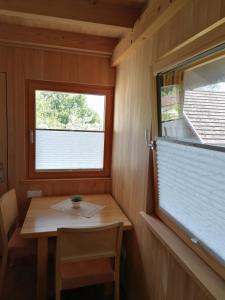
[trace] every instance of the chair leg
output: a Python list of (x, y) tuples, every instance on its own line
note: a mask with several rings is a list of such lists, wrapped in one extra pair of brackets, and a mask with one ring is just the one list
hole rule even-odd
[(116, 280), (114, 286), (114, 300), (120, 300), (120, 285), (118, 280)]
[(61, 300), (61, 294), (60, 290), (57, 290), (56, 292), (55, 299), (57, 300)]
[(4, 281), (6, 269), (7, 267), (8, 254), (6, 252), (4, 255), (3, 253), (1, 265), (0, 276), (0, 296), (2, 296), (3, 292)]
[(61, 300), (61, 284), (60, 280), (56, 274), (55, 290), (55, 300)]

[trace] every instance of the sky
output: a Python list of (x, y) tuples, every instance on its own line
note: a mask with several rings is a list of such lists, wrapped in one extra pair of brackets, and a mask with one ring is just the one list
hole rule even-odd
[(101, 120), (104, 120), (105, 101), (105, 96), (99, 95), (89, 95), (85, 94), (87, 100), (88, 106), (98, 113)]

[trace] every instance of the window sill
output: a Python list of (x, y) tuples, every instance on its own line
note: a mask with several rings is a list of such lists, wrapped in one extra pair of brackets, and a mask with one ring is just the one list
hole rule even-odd
[(45, 182), (43, 183), (49, 182), (53, 183), (62, 182), (83, 182), (87, 181), (88, 182), (93, 181), (91, 182), (102, 181), (111, 181), (112, 178), (110, 177), (96, 177), (94, 178), (52, 178), (46, 179), (48, 178), (39, 179), (33, 178), (35, 179), (28, 178), (21, 180), (21, 183), (30, 183), (35, 182), (40, 183)]
[(201, 286), (210, 297), (214, 299), (221, 300), (225, 299), (225, 281), (221, 278), (194, 252), (170, 229), (161, 221), (155, 216), (149, 215), (144, 212), (139, 212), (146, 223), (149, 229), (162, 243), (175, 258), (184, 268), (187, 273)]

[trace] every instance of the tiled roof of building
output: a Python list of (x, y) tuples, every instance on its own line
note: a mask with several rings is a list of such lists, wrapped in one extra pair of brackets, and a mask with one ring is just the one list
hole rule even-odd
[(225, 93), (223, 92), (193, 91), (186, 91), (185, 94), (184, 107), (184, 111), (189, 121), (201, 139), (203, 143), (214, 145), (225, 145)]

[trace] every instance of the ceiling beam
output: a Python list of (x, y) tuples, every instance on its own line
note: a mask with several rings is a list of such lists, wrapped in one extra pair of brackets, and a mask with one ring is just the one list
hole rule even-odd
[(78, 21), (96, 24), (96, 23), (127, 28), (132, 28), (135, 21), (141, 13), (141, 6), (127, 5), (118, 1), (114, 2), (97, 0), (31, 0), (0, 0), (0, 14), (7, 15), (37, 18), (46, 18), (50, 21), (64, 20), (65, 21), (76, 22)]
[(165, 0), (161, 1), (161, 6), (158, 0), (152, 0), (149, 5), (141, 16), (136, 22), (132, 31), (126, 34), (121, 40), (116, 47), (114, 51), (112, 61), (112, 65), (115, 66), (119, 64), (126, 58), (142, 43), (147, 39), (151, 37), (158, 29), (168, 22), (168, 20), (172, 18), (189, 0), (169, 0), (171, 1)]
[(111, 56), (114, 48), (118, 41), (117, 39), (84, 34), (69, 32), (60, 31), (47, 29), (35, 28), (18, 25), (12, 25), (0, 23), (0, 43), (2, 44), (24, 46), (40, 47), (44, 48), (53, 49), (63, 50), (78, 51), (108, 55)]

